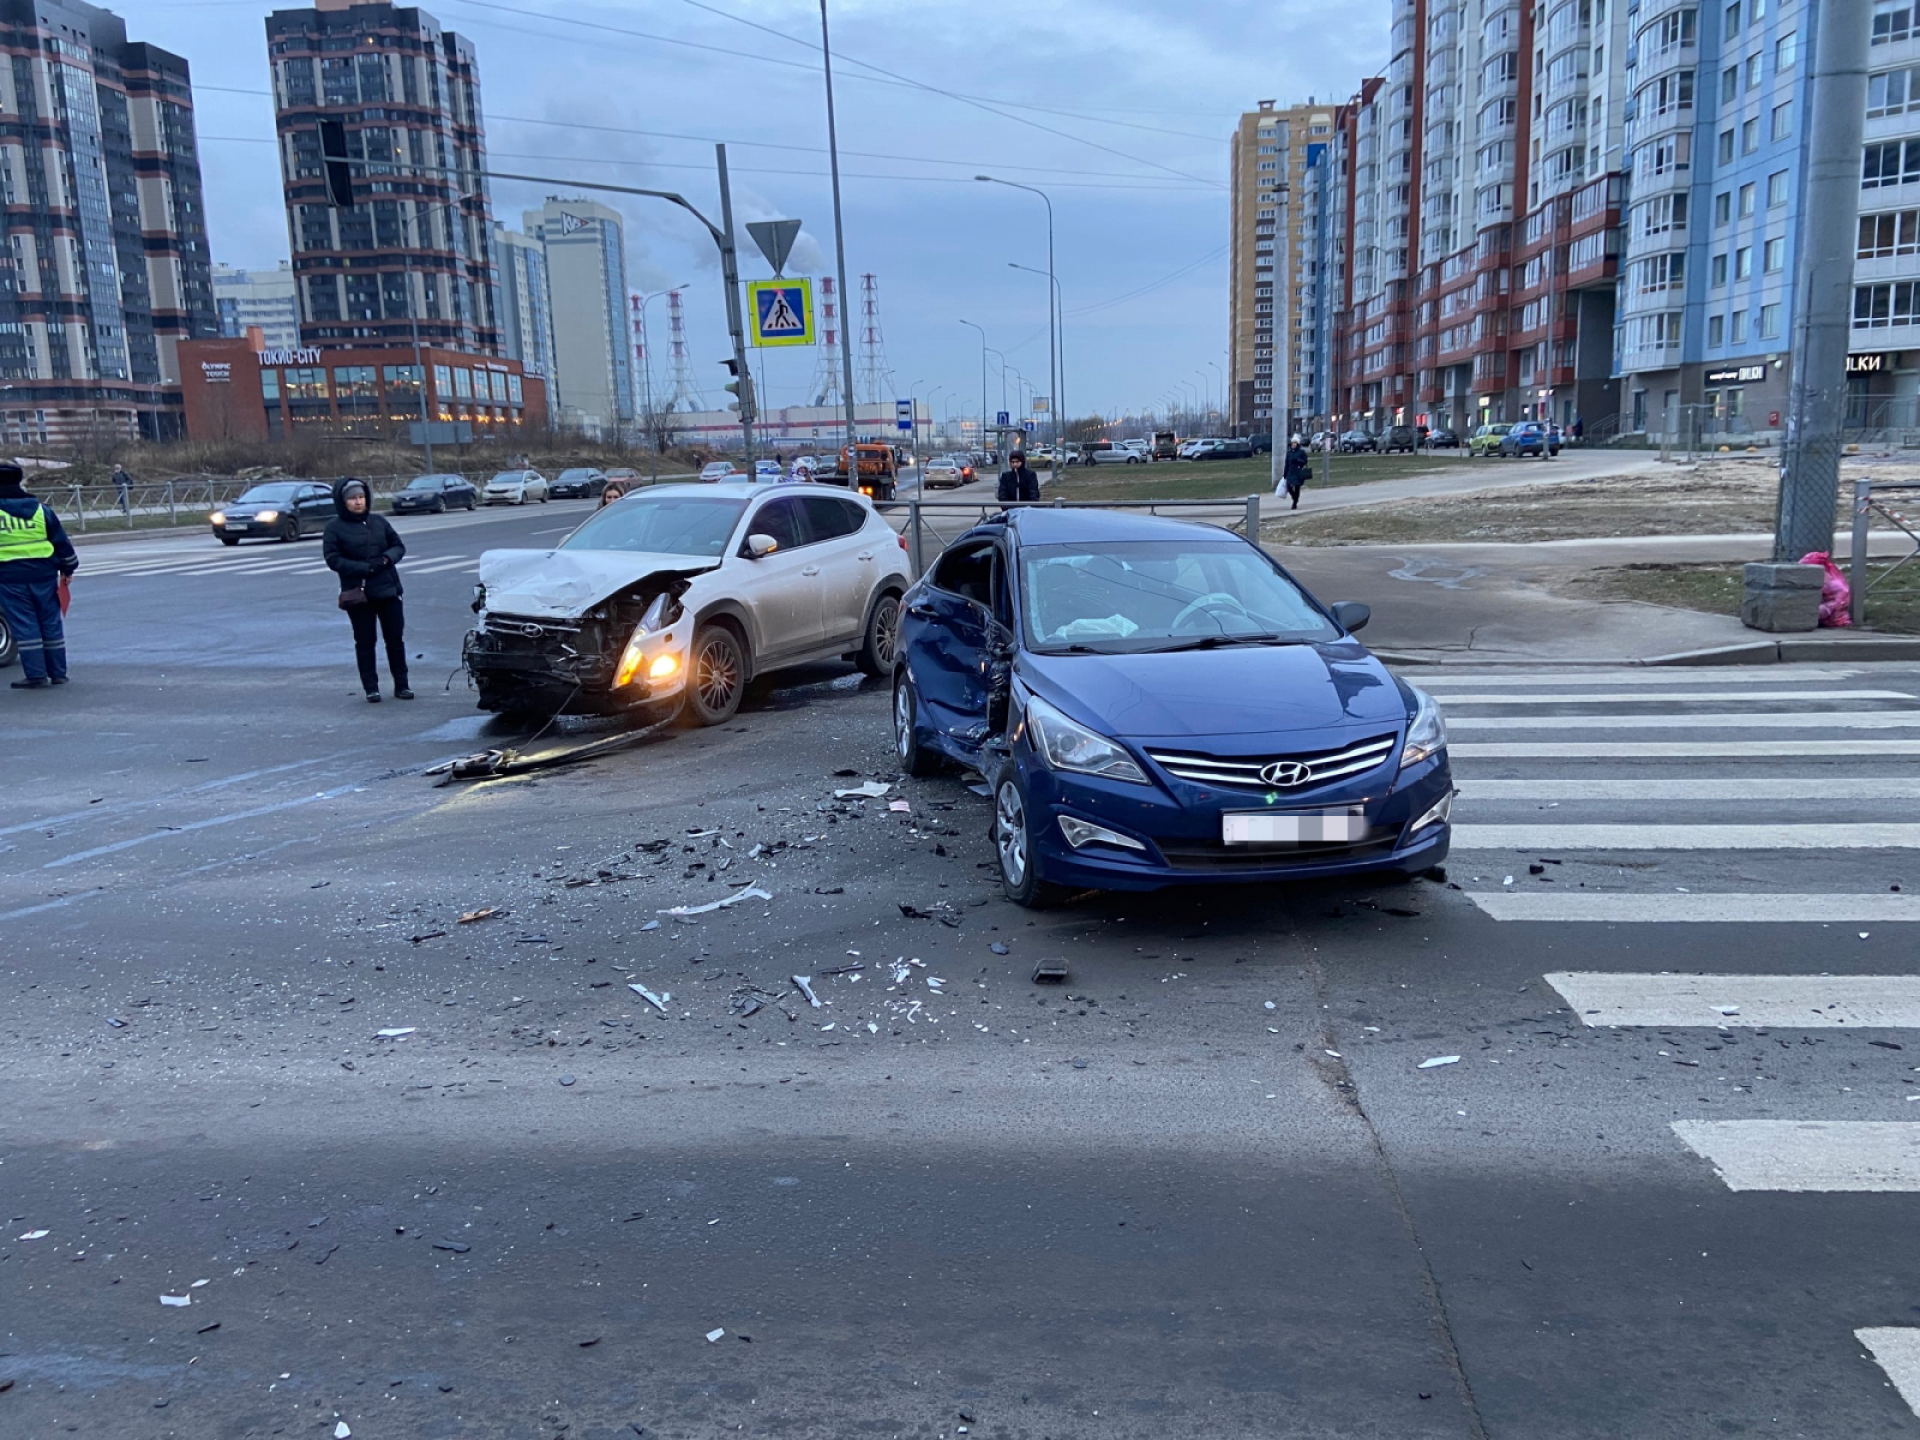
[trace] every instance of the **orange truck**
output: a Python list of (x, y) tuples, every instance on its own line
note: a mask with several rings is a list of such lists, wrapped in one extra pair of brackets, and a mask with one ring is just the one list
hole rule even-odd
[(833, 475), (839, 483), (856, 488), (876, 502), (889, 502), (894, 499), (898, 473), (894, 450), (889, 444), (876, 442), (859, 442), (841, 449)]

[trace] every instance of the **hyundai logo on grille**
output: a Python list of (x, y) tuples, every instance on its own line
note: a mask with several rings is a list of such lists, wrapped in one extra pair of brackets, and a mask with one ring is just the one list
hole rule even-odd
[(1266, 764), (1259, 772), (1260, 779), (1268, 784), (1284, 787), (1293, 787), (1305, 783), (1312, 775), (1311, 766), (1298, 761), (1284, 760)]

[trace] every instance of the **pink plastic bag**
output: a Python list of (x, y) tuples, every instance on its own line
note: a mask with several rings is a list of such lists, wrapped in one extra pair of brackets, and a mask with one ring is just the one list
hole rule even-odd
[(1800, 564), (1823, 566), (1825, 574), (1821, 595), (1818, 623), (1820, 627), (1840, 628), (1852, 625), (1850, 612), (1851, 590), (1846, 577), (1827, 552), (1811, 552), (1801, 558)]

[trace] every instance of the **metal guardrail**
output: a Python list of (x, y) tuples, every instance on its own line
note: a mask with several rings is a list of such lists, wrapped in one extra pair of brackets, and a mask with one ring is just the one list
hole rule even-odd
[(991, 514), (1014, 509), (1079, 509), (1141, 511), (1151, 514), (1187, 511), (1190, 519), (1205, 518), (1190, 512), (1208, 511), (1231, 520), (1220, 527), (1235, 531), (1258, 543), (1261, 496), (1256, 494), (1241, 499), (1106, 501), (1047, 499), (1031, 502), (1002, 502), (996, 499), (967, 500), (958, 498), (934, 500), (910, 497), (882, 509), (907, 510), (902, 531), (907, 540), (911, 569), (916, 578), (923, 573), (929, 558), (929, 539), (933, 542), (930, 555), (937, 556), (956, 538)]
[[(1905, 502), (1910, 505), (1920, 500), (1920, 482), (1878, 482), (1863, 478), (1854, 482), (1849, 578), (1851, 592), (1850, 617), (1855, 625), (1863, 625), (1868, 592), (1920, 555), (1920, 517), (1895, 508), (1896, 497), (1908, 497)], [(1914, 548), (1872, 579), (1867, 576), (1870, 529), (1876, 515), (1914, 541)]]

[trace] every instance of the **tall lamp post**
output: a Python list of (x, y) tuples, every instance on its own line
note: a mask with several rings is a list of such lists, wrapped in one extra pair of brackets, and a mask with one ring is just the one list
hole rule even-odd
[(646, 327), (646, 310), (651, 300), (675, 291), (688, 288), (685, 283), (642, 295), (637, 306), (640, 331), (642, 384), (643, 392), (643, 422), (647, 428), (650, 457), (650, 480), (657, 481), (659, 448), (652, 409), (650, 376), (651, 350)]
[(1219, 382), (1221, 399), (1220, 406), (1220, 411), (1224, 420), (1229, 407), (1225, 387), (1225, 379), (1224, 374), (1217, 362), (1207, 361), (1208, 366), (1213, 369)]
[(987, 409), (987, 348), (985, 328), (972, 321), (961, 319), (959, 323), (974, 329), (981, 335), (981, 394), (980, 427), (977, 437), (977, 443), (982, 450), (986, 449)]
[[(832, 76), (827, 0), (820, 0), (823, 65), (833, 204), (838, 285), (841, 307), (841, 349), (846, 436), (845, 444), (850, 449), (856, 442), (856, 418), (851, 347), (846, 325), (848, 298), (847, 277)], [(851, 483), (857, 483), (857, 466), (850, 458), (848, 471)]]
[(1005, 354), (997, 349), (990, 349), (986, 352), (997, 357), (1002, 383), (1002, 401), (1001, 410), (1007, 410), (1007, 392), (1006, 387), (1007, 367)]
[(1058, 286), (1055, 276), (1054, 218), (1051, 199), (1044, 191), (1030, 185), (982, 174), (974, 176), (977, 182), (993, 183), (1025, 191), (1040, 196), (1046, 205), (1048, 220), (1048, 277), (1052, 285), (1055, 304), (1050, 307), (1049, 322), (1050, 400), (1054, 444), (1057, 456), (1061, 440), (1060, 427), (1063, 408), (1059, 385), (1063, 359), (1060, 353), (1059, 325), (1065, 317), (1057, 313)]
[[(1045, 277), (1049, 280), (1050, 300), (1050, 332), (1054, 324), (1053, 315), (1058, 312), (1063, 329), (1064, 314), (1061, 302), (1061, 290), (1057, 278), (1047, 272), (1015, 262), (1008, 262), (1010, 268)], [(1051, 401), (1056, 419), (1064, 415), (1063, 396), (1059, 393), (1064, 387), (1065, 370), (1064, 357), (1064, 339), (1062, 335), (1057, 358), (1050, 356), (1050, 370), (1056, 392)]]

